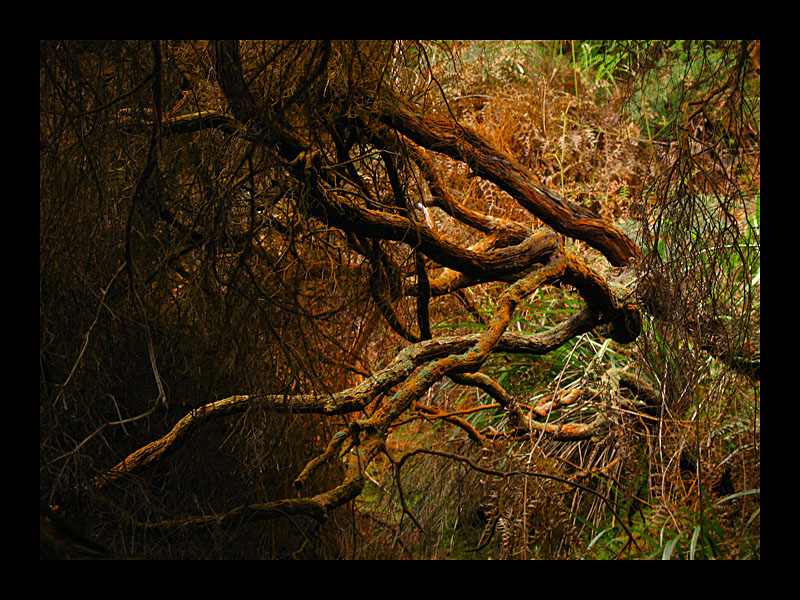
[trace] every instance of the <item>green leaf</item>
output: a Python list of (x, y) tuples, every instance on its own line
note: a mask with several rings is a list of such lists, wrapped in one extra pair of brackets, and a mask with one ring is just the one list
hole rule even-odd
[(664, 548), (662, 555), (662, 560), (670, 560), (675, 547), (680, 540), (681, 534), (678, 534), (672, 539), (668, 541)]
[(697, 543), (700, 534), (702, 529), (699, 524), (695, 526), (692, 537), (690, 542), (689, 555), (689, 560), (694, 560)]
[(587, 547), (587, 549), (593, 547), (607, 532), (612, 531), (613, 528), (609, 527), (599, 532), (590, 542)]
[(755, 494), (760, 494), (760, 488), (756, 488), (737, 492), (725, 497), (715, 502), (715, 505), (718, 505), (729, 500), (748, 495)]

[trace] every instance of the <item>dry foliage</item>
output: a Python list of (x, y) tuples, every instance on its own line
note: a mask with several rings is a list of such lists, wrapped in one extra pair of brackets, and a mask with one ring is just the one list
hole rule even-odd
[[(754, 276), (761, 244), (751, 218), (753, 190), (759, 190), (759, 118), (750, 103), (758, 56), (753, 43), (717, 48), (711, 77), (677, 97), (683, 112), (655, 139), (648, 118), (637, 120), (623, 110), (632, 97), (643, 107), (648, 76), (662, 77), (664, 46), (630, 45), (626, 86), (588, 77), (564, 52), (529, 44), (290, 41), (103, 42), (45, 41), (40, 44), (40, 492), (43, 556), (130, 555), (158, 558), (513, 558), (593, 556), (591, 527), (617, 526), (612, 555), (645, 551), (641, 532), (704, 507), (702, 498), (758, 488), (759, 288)], [(734, 540), (758, 496), (723, 506)], [(731, 417), (750, 414), (751, 424), (731, 429)]]

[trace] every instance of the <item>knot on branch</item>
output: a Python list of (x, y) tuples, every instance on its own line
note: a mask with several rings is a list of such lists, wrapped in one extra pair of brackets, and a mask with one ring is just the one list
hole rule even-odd
[(612, 318), (608, 327), (608, 337), (617, 342), (622, 344), (629, 343), (637, 339), (641, 332), (642, 328), (642, 320), (638, 305), (634, 300), (633, 294), (630, 290), (623, 286), (609, 281), (609, 288), (613, 295), (613, 299), (617, 309), (615, 316)]

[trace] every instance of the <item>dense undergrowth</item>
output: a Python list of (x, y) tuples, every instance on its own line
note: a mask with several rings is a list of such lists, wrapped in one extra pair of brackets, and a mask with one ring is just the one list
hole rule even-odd
[[(760, 559), (760, 382), (737, 373), (703, 351), (702, 342), (675, 324), (702, 304), (749, 340), (760, 334), (760, 92), (758, 75), (750, 74), (725, 101), (703, 107), (708, 117), (689, 134), (680, 125), (695, 98), (713, 97), (729, 75), (737, 53), (723, 42), (609, 43), (587, 41), (558, 43), (471, 43), (455, 57), (444, 52), (451, 76), (441, 79), (455, 115), (522, 159), (543, 182), (618, 224), (640, 243), (654, 269), (690, 307), (675, 307), (673, 323), (648, 319), (640, 340), (625, 347), (592, 332), (545, 356), (499, 355), (486, 370), (533, 410), (546, 410), (548, 422), (591, 420), (604, 410), (613, 426), (591, 440), (560, 442), (537, 439), (503, 441), (509, 419), (487, 396), (446, 383), (431, 391), (430, 402), (493, 440), (483, 448), (469, 442), (462, 432), (422, 413), (399, 427), (392, 438), (399, 450), (433, 434), (442, 454), (415, 456), (398, 474), (387, 462), (377, 463), (358, 509), (370, 529), (368, 552), (382, 546), (389, 557), (442, 558), (567, 558)], [(579, 310), (581, 301), (552, 289), (537, 292), (515, 316), (510, 327), (524, 333), (540, 332)], [(657, 410), (638, 412), (619, 400), (631, 390), (610, 386), (605, 374), (619, 368), (647, 380), (662, 402)], [(472, 192), (495, 206), (496, 214), (514, 218), (514, 209), (488, 185)], [(440, 328), (468, 331), (485, 326), (466, 312), (443, 320)], [(561, 476), (598, 492), (596, 496), (566, 483), (524, 473)], [(475, 295), (476, 313), (491, 314), (491, 299)], [(452, 470), (446, 453), (471, 460)], [(464, 179), (463, 186), (483, 185)]]
[[(43, 41), (40, 45), (40, 492), (42, 549), (59, 556), (75, 539), (48, 545), (45, 536), (62, 517), (104, 549), (78, 541), (78, 553), (164, 558), (533, 559), (759, 559), (760, 551), (760, 43), (733, 41), (375, 41), (153, 42)], [(496, 181), (498, 173), (521, 173), (527, 189), (550, 189), (547, 206), (569, 207), (570, 224), (559, 217), (545, 221), (558, 232), (596, 214), (597, 231), (627, 234), (626, 260), (615, 261), (580, 229), (551, 238), (591, 275), (553, 278), (517, 304), (504, 331), (542, 340), (577, 315), (592, 314), (590, 324), (539, 354), (493, 353), (480, 364), (481, 380), (451, 356), (404, 364), (402, 351), (491, 330), (513, 285), (547, 268), (488, 261), (491, 252), (524, 259), (546, 218)], [(628, 300), (643, 317), (636, 341), (612, 333)], [(380, 381), (386, 370), (398, 372), (362, 405), (344, 392)], [(601, 305), (580, 286), (599, 279), (614, 301)], [(447, 270), (467, 280), (442, 293)], [(460, 148), (457, 124), (478, 134)], [(459, 261), (462, 246), (479, 259)], [(632, 268), (612, 267), (639, 255)]]

